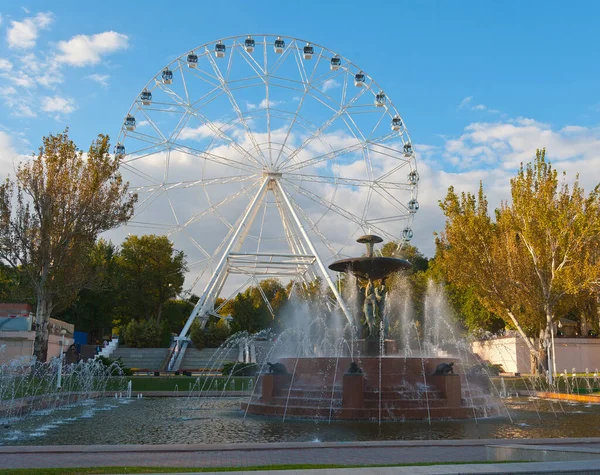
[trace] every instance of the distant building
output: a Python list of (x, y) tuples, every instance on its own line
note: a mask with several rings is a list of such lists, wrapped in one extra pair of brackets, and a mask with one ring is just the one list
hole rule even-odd
[[(16, 358), (30, 359), (33, 355), (35, 336), (35, 319), (32, 306), (28, 304), (12, 303), (0, 303), (0, 365)], [(73, 343), (74, 325), (51, 318), (48, 325), (49, 338), (48, 345), (48, 359), (60, 356), (61, 329), (66, 330), (65, 339), (65, 350)]]

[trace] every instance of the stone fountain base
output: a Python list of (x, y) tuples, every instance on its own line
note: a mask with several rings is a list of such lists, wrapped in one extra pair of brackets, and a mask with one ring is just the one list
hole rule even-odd
[(460, 371), (460, 361), (449, 358), (366, 357), (356, 360), (363, 374), (346, 374), (352, 360), (348, 357), (338, 358), (287, 358), (280, 360), (292, 374), (262, 374), (259, 379), (261, 393), (248, 402), (242, 403), (242, 409), (251, 414), (285, 417), (316, 418), (347, 420), (399, 420), (458, 419), (498, 415), (501, 407), (481, 390), (472, 386), (465, 390), (462, 375), (433, 375), (437, 364), (453, 361)]

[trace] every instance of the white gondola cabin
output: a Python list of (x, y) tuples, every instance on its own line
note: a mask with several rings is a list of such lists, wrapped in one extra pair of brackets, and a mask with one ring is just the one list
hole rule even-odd
[(375, 97), (375, 105), (378, 107), (382, 107), (384, 106), (386, 102), (386, 98), (385, 94), (381, 91), (382, 92), (377, 93)]
[(169, 69), (167, 68), (163, 70), (162, 75), (162, 82), (165, 84), (172, 84), (173, 74), (173, 72)]
[(363, 72), (361, 71), (355, 75), (354, 84), (357, 87), (361, 87), (364, 85), (365, 81), (365, 76)]
[(285, 48), (285, 41), (279, 37), (275, 40), (274, 45), (274, 49), (275, 53), (281, 54)]
[(152, 101), (152, 93), (145, 89), (141, 92), (140, 97), (140, 99), (143, 105), (151, 105)]
[(127, 116), (124, 123), (125, 128), (130, 131), (134, 131), (136, 127), (136, 121), (135, 117), (131, 115), (127, 115)]
[(402, 129), (403, 127), (403, 123), (400, 117), (398, 116), (396, 116), (392, 118), (391, 125), (391, 129), (394, 131), (398, 131)]
[(419, 181), (419, 176), (417, 171), (415, 169), (408, 174), (408, 183), (412, 185), (416, 185)]
[(408, 204), (408, 207), (410, 214), (415, 214), (419, 209), (419, 204), (417, 200), (415, 199), (411, 199)]
[(410, 241), (413, 237), (413, 232), (411, 228), (407, 227), (402, 231), (402, 234), (403, 240), (408, 241)]
[(311, 60), (314, 53), (314, 48), (308, 43), (304, 46), (303, 51), (303, 55), (305, 60)]
[(245, 41), (244, 45), (245, 49), (248, 53), (252, 53), (254, 51), (255, 47), (255, 40), (250, 36), (248, 36)]
[(187, 63), (188, 67), (192, 68), (196, 68), (198, 63), (198, 57), (195, 53), (191, 53), (187, 55)]
[(330, 69), (333, 70), (337, 70), (340, 68), (341, 64), (341, 58), (337, 57), (339, 56), (334, 56), (330, 61)]
[(224, 58), (226, 50), (226, 46), (219, 41), (215, 46), (215, 54), (217, 58)]
[(403, 149), (405, 158), (406, 157), (411, 157), (413, 154), (413, 150), (412, 146), (410, 142), (408, 142), (404, 145)]
[(121, 143), (117, 143), (114, 150), (115, 152), (116, 157), (120, 159), (124, 157), (125, 155), (125, 147)]

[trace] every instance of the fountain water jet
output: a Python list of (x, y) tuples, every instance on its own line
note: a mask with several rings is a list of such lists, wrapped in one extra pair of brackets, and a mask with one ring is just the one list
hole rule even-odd
[[(329, 420), (342, 419), (383, 421), (388, 420), (424, 420), (483, 417), (501, 414), (502, 405), (490, 400), (483, 387), (467, 379), (466, 346), (441, 339), (441, 333), (453, 335), (453, 330), (443, 314), (443, 296), (437, 287), (431, 286), (428, 293), (429, 303), (427, 322), (421, 338), (415, 322), (408, 323), (409, 315), (401, 316), (403, 340), (403, 355), (398, 353), (396, 341), (390, 338), (390, 313), (392, 308), (409, 306), (404, 300), (401, 305), (392, 305), (386, 292), (385, 279), (389, 274), (412, 267), (408, 261), (391, 257), (376, 257), (372, 247), (383, 240), (377, 236), (367, 235), (357, 241), (367, 245), (367, 256), (333, 262), (329, 267), (333, 270), (347, 273), (348, 279), (344, 296), (356, 296), (356, 300), (350, 300), (348, 307), (355, 310), (355, 321), (359, 323), (358, 336), (346, 326), (340, 337), (347, 342), (338, 349), (331, 330), (339, 330), (332, 320), (326, 321), (323, 315), (308, 315), (307, 306), (302, 313), (308, 323), (304, 328), (296, 327), (296, 341), (289, 341), (288, 356), (280, 357), (278, 361), (281, 366), (272, 366), (268, 373), (261, 372), (256, 386), (261, 388), (251, 400), (241, 403), (245, 414), (257, 414), (283, 417), (299, 417)], [(419, 354), (413, 356), (410, 345), (411, 326), (415, 329)], [(321, 332), (316, 335), (319, 346), (311, 336), (316, 327)], [(333, 345), (325, 344), (329, 338)]]

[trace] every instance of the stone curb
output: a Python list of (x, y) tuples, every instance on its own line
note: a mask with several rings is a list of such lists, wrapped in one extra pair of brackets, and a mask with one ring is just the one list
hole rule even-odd
[(184, 444), (162, 445), (96, 445), (32, 446), (0, 446), (0, 454), (68, 453), (133, 453), (156, 452), (189, 452), (256, 451), (285, 450), (342, 449), (381, 447), (461, 447), (495, 445), (514, 445), (517, 440), (520, 445), (557, 445), (561, 446), (575, 444), (600, 444), (600, 437), (584, 438), (525, 439), (482, 439), (440, 440), (374, 441), (356, 442), (325, 442), (321, 443), (305, 442), (257, 443), (221, 444)]

